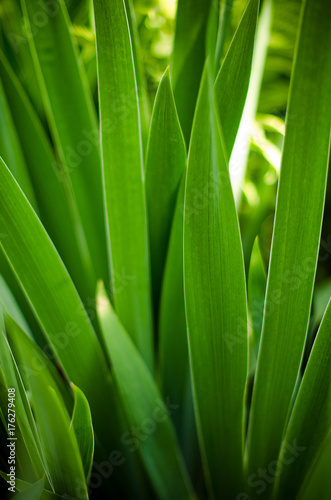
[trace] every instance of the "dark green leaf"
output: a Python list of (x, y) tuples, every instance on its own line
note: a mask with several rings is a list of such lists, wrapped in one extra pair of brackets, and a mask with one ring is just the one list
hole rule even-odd
[[(275, 485), (276, 497), (280, 500), (284, 498), (296, 498), (301, 484), (302, 478), (307, 476), (331, 430), (331, 305), (330, 300), (315, 340), (310, 357), (308, 361), (292, 413), (288, 427), (286, 431), (279, 458), (279, 470), (283, 470), (277, 477)], [(295, 454), (291, 456), (290, 449), (296, 444)]]
[(138, 433), (127, 432), (124, 437), (132, 452), (139, 449), (153, 485), (160, 499), (167, 500), (173, 500), (174, 498), (187, 499), (193, 498), (188, 478), (169, 416), (179, 406), (173, 402), (168, 402), (168, 408), (163, 402), (151, 374), (127, 333), (119, 321), (108, 300), (105, 291), (101, 288), (98, 295), (98, 311), (105, 342), (114, 373), (129, 420), (134, 429), (138, 429)]
[(184, 271), (185, 299), (192, 374), (198, 425), (202, 453), (206, 463), (215, 497), (234, 498), (243, 480), (243, 425), (244, 397), (247, 369), (247, 308), (243, 259), (238, 222), (220, 130), (213, 98), (213, 81), (207, 64), (204, 72), (193, 126), (186, 183), (184, 223)]
[[(33, 0), (21, 0), (23, 11), (27, 26), (27, 32), (48, 120), (52, 135), (60, 160), (57, 166), (63, 183), (67, 184), (67, 188), (73, 190), (73, 195), (77, 205), (76, 222), (82, 226), (81, 235), (81, 244), (85, 252), (85, 273), (91, 273), (91, 279), (98, 277), (108, 281), (102, 183), (98, 125), (92, 100), (87, 90), (86, 76), (70, 32), (70, 20), (63, 0), (55, 0), (49, 4), (48, 0), (42, 0), (38, 3)], [(39, 20), (42, 15), (43, 21)]]
[(170, 82), (169, 70), (167, 70), (161, 81), (155, 101), (151, 125), (148, 145), (146, 165), (146, 190), (149, 225), (152, 276), (155, 305), (158, 305), (159, 295), (171, 226), (180, 182), (186, 167), (186, 155), (185, 144), (178, 119)]

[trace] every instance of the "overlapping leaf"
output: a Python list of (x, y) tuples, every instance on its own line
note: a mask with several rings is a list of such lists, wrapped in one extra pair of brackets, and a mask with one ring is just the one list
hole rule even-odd
[(171, 500), (175, 497), (183, 499), (193, 498), (189, 481), (176, 440), (174, 431), (169, 416), (179, 406), (174, 402), (168, 401), (168, 409), (162, 399), (155, 383), (147, 367), (112, 308), (103, 289), (99, 289), (98, 298), (98, 311), (107, 350), (128, 417), (133, 429), (137, 429), (139, 434), (128, 432), (124, 435), (124, 439), (129, 443), (132, 452), (139, 449), (153, 485), (159, 498), (166, 500)]
[[(22, 7), (27, 27), (27, 32), (49, 124), (60, 159), (57, 166), (61, 180), (73, 189), (73, 195), (77, 205), (76, 221), (81, 227), (81, 245), (85, 253), (85, 273), (90, 273), (95, 284), (95, 276), (108, 281), (104, 224), (104, 220), (98, 126), (92, 100), (87, 89), (86, 77), (70, 32), (70, 23), (64, 0), (55, 0), (51, 4), (46, 0), (37, 3), (33, 0), (22, 0)], [(40, 21), (41, 14), (44, 19)]]
[(149, 138), (146, 165), (146, 191), (148, 212), (151, 260), (152, 276), (155, 306), (158, 306), (159, 295), (171, 226), (180, 182), (186, 167), (186, 155), (185, 144), (178, 119), (170, 82), (169, 70), (167, 70), (160, 83), (154, 106)]

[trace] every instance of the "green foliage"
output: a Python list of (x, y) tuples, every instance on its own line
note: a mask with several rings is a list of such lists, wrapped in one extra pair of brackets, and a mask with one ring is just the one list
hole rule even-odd
[[(159, 0), (12, 0), (3, 0), (0, 13), (0, 481), (9, 498), (41, 500), (122, 499), (329, 500), (331, 455), (331, 306), (328, 172), (331, 124), (331, 4), (322, 0), (177, 1)], [(15, 469), (10, 469), (8, 443), (15, 442)], [(14, 477), (14, 494), (8, 490)]]

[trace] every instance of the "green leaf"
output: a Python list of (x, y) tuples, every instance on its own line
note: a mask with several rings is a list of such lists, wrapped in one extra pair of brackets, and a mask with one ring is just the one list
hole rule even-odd
[(85, 478), (88, 479), (91, 471), (94, 451), (94, 438), (92, 422), (89, 404), (84, 394), (77, 386), (73, 385), (74, 398), (74, 407), (70, 426), (74, 429), (78, 444), (85, 474)]
[(214, 104), (212, 88), (213, 82), (207, 65), (204, 72), (193, 125), (186, 184), (184, 223), (184, 286), (191, 366), (197, 417), (202, 453), (209, 472), (211, 484), (215, 497), (234, 498), (243, 480), (243, 425), (244, 397), (247, 369), (247, 310), (243, 258), (238, 223), (216, 110)]
[(179, 185), (186, 167), (186, 152), (184, 139), (181, 130), (170, 83), (169, 70), (167, 70), (161, 80), (155, 101), (150, 131), (147, 154), (146, 167), (146, 192), (148, 212), (153, 289), (155, 305), (157, 307), (171, 227)]
[(231, 18), (233, 7), (233, 0), (227, 0), (223, 2), (222, 1), (220, 20), (218, 28), (215, 55), (215, 69), (218, 71), (223, 54), (224, 45), (226, 38), (231, 22)]
[(181, 401), (181, 405), (172, 416), (185, 461), (190, 470), (194, 467), (197, 457), (198, 450), (190, 374), (184, 298), (183, 265), (183, 227), (184, 205), (185, 177), (183, 177), (177, 197), (176, 209), (174, 215), (164, 273), (160, 303), (159, 322), (159, 375), (161, 391), (164, 397), (169, 397), (173, 401)]
[(306, 0), (297, 45), (286, 120), (286, 130), (277, 200), (271, 255), (268, 278), (262, 335), (252, 402), (248, 439), (248, 474), (254, 474), (260, 468), (264, 468), (278, 456), (283, 433), (286, 426), (292, 397), (301, 362), (308, 325), (319, 246), (327, 176), (330, 141), (331, 75), (331, 5), (321, 1)]
[(29, 170), (40, 213), (41, 220), (60, 254), (82, 297), (94, 296), (95, 284), (88, 282), (88, 273), (81, 273), (84, 265), (84, 248), (79, 247), (81, 227), (74, 215), (76, 209), (71, 191), (65, 183), (61, 182), (57, 165), (54, 155), (45, 132), (18, 79), (0, 51), (0, 74), (20, 142)]
[[(7, 237), (0, 239), (2, 249), (20, 281), (22, 287), (33, 308), (50, 344), (43, 346), (49, 352), (54, 350), (70, 380), (79, 385), (87, 396), (95, 419), (96, 429), (99, 425), (104, 426), (99, 410), (100, 406), (104, 404), (110, 389), (107, 379), (106, 362), (90, 322), (70, 278), (51, 241), (5, 164), (1, 160), (0, 165), (0, 233), (7, 233)], [(96, 392), (95, 387), (100, 388)]]
[[(273, 18), (273, 0), (264, 0), (262, 5), (258, 23), (254, 47), (251, 73), (247, 95), (245, 104), (235, 142), (232, 151), (229, 168), (230, 168), (231, 182), (236, 205), (238, 208), (241, 199), (250, 148), (251, 138), (254, 127), (255, 118), (259, 101), (260, 93), (271, 33)], [(251, 250), (250, 246), (246, 256), (249, 257)]]
[(331, 455), (331, 432), (330, 432), (321, 450), (317, 459), (312, 468), (311, 472), (304, 480), (298, 496), (298, 500), (310, 500), (316, 498), (320, 500), (329, 500), (331, 496), (331, 480), (329, 472), (330, 471)]
[(13, 498), (17, 500), (40, 500), (43, 498), (44, 484), (44, 478), (41, 479), (35, 483), (30, 485), (25, 489), (14, 496)]
[[(46, 489), (44, 489), (41, 498), (40, 496), (40, 500), (59, 500), (63, 499), (63, 497)], [(17, 491), (22, 492), (23, 492), (28, 489), (31, 485), (31, 484), (17, 477), (16, 476), (15, 484), (16, 482), (16, 487)], [(9, 478), (8, 474), (4, 473), (5, 472), (0, 471), (0, 475), (6, 482), (10, 479)]]
[(237, 29), (218, 74), (215, 84), (215, 93), (221, 125), (223, 130), (226, 154), (230, 157), (238, 130), (246, 99), (251, 73), (253, 53), (256, 30), (259, 5), (259, 0), (249, 0)]
[(37, 345), (23, 333), (23, 331), (11, 320), (7, 330), (10, 344), (12, 348), (21, 373), (25, 387), (30, 390), (30, 399), (45, 463), (49, 474), (51, 483), (56, 493), (62, 494), (77, 495), (77, 485), (84, 489), (84, 498), (88, 498), (85, 483), (84, 471), (74, 430), (70, 430), (70, 420), (68, 412), (57, 385), (48, 367), (49, 361)]
[(209, 15), (210, 8), (215, 8), (212, 4), (212, 0), (178, 0), (174, 45), (171, 68), (171, 73), (174, 92), (178, 113), (183, 132), (187, 145), (189, 144), (193, 117), (202, 73), (205, 59), (206, 47), (206, 38)]
[(147, 90), (147, 83), (144, 74), (143, 54), (141, 49), (138, 29), (135, 11), (131, 0), (124, 0), (126, 9), (127, 19), (129, 27), (131, 39), (131, 43), (134, 62), (136, 80), (137, 82), (137, 88), (141, 125), (141, 133), (144, 152), (146, 150), (149, 132), (150, 114), (150, 109), (149, 98)]
[[(317, 456), (331, 429), (331, 338), (330, 334), (331, 328), (331, 302), (330, 300), (318, 332), (309, 358), (286, 432), (279, 457), (279, 469), (283, 468), (282, 473), (278, 475), (275, 484), (276, 498), (296, 498), (303, 478), (307, 476)], [(296, 454), (290, 458), (289, 448), (293, 443), (297, 444)]]
[(211, 3), (211, 7), (209, 13), (206, 35), (206, 51), (205, 58), (209, 60), (212, 67), (211, 70), (213, 75), (217, 74), (218, 68), (216, 62), (216, 49), (218, 36), (218, 32), (221, 18), (220, 14), (221, 8), (221, 0), (213, 0)]
[(97, 52), (103, 169), (112, 277), (112, 290), (113, 300), (118, 316), (151, 369), (153, 365), (153, 336), (147, 227), (147, 219), (143, 175), (143, 163), (137, 87), (128, 21), (123, 0), (114, 0), (110, 2), (94, 0)]
[(12, 172), (22, 189), (36, 210), (37, 207), (35, 197), (29, 176), (29, 174), (16, 131), (11, 113), (3, 87), (1, 80), (0, 81), (0, 155), (10, 166)]
[[(101, 166), (98, 125), (92, 100), (87, 90), (87, 83), (82, 64), (70, 33), (70, 20), (63, 0), (54, 0), (51, 5), (47, 0), (41, 0), (39, 4), (32, 0), (21, 0), (24, 17), (27, 25), (27, 33), (41, 90), (47, 117), (52, 135), (60, 160), (58, 166), (62, 180), (71, 189), (78, 208), (77, 219), (82, 226), (81, 245), (85, 247), (85, 273), (89, 272), (92, 280), (94, 275), (98, 278), (108, 279), (104, 214), (102, 193)], [(36, 21), (42, 14), (44, 22)]]
[(17, 446), (17, 457), (23, 456), (21, 463), (22, 468), (21, 471), (25, 475), (25, 479), (33, 481), (44, 476), (45, 472), (39, 443), (31, 410), (21, 378), (3, 330), (0, 333), (0, 367), (4, 374), (6, 393), (8, 399), (8, 388), (15, 388), (15, 409), (17, 426), (15, 430), (16, 436), (18, 441)]
[(137, 432), (127, 432), (124, 436), (126, 443), (130, 445), (130, 452), (140, 450), (144, 463), (156, 492), (160, 498), (166, 500), (175, 498), (188, 499), (193, 497), (187, 475), (169, 416), (171, 411), (175, 411), (177, 404), (169, 404), (167, 408), (163, 402), (153, 379), (148, 369), (136, 348), (114, 312), (103, 288), (99, 288), (97, 304), (100, 321), (108, 354), (112, 365), (113, 371), (130, 423)]
[(32, 337), (32, 333), (28, 324), (24, 316), (17, 303), (15, 298), (7, 284), (2, 276), (0, 274), (0, 306), (2, 306), (4, 316), (10, 315), (29, 336)]
[(250, 346), (249, 355), (249, 369), (250, 371), (255, 368), (257, 359), (262, 328), (264, 303), (266, 287), (266, 275), (258, 243), (258, 239), (256, 238), (253, 248), (250, 263), (248, 279), (248, 303), (250, 322), (250, 329), (249, 342)]

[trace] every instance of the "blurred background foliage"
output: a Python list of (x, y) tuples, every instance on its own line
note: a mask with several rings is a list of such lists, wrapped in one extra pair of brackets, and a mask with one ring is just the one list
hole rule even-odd
[[(239, 210), (246, 264), (248, 263), (252, 246), (257, 235), (266, 268), (269, 257), (278, 178), (279, 174), (281, 151), (283, 141), (287, 100), (297, 30), (302, 0), (274, 0), (272, 28), (267, 54), (257, 112), (253, 129), (245, 182)], [(141, 43), (140, 54), (146, 77), (146, 85), (150, 98), (150, 106), (152, 107), (158, 85), (165, 68), (170, 64), (174, 37), (177, 0), (133, 0), (135, 15)], [(46, 120), (28, 42), (29, 35), (23, 24), (19, 0), (0, 0), (0, 47), (19, 77), (47, 130)], [(73, 24), (74, 36), (81, 52), (91, 90), (97, 108), (97, 92), (96, 61), (91, 0), (65, 0)], [(329, 183), (323, 229), (311, 325), (312, 335), (320, 319), (331, 293), (331, 188)], [(225, 41), (225, 51), (235, 31), (246, 4), (246, 0), (234, 0), (230, 28)], [(42, 22), (42, 17), (35, 23)]]

